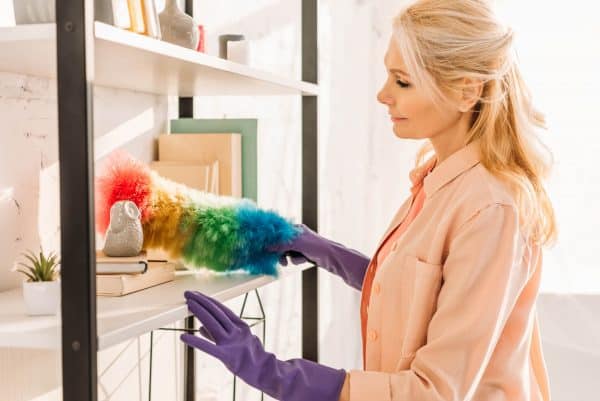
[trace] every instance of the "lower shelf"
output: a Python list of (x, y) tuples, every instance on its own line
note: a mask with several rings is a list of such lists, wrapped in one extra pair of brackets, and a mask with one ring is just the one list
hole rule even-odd
[[(229, 300), (272, 282), (296, 274), (311, 267), (310, 263), (297, 266), (279, 267), (280, 277), (276, 278), (269, 276), (252, 276), (245, 274), (235, 274), (227, 276), (217, 276), (189, 271), (178, 271), (174, 281), (121, 297), (97, 297), (97, 315), (98, 349), (101, 350), (183, 319), (189, 315), (183, 294), (185, 290), (196, 290), (222, 301)], [(0, 293), (0, 347), (55, 349), (61, 347), (61, 324), (60, 315), (34, 317), (26, 315), (21, 288)]]

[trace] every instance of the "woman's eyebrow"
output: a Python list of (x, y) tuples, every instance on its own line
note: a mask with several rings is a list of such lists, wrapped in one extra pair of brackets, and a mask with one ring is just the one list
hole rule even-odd
[[(408, 77), (410, 77), (410, 75), (401, 69), (397, 68), (393, 68), (388, 70), (393, 73), (399, 73), (404, 75)], [(388, 66), (387, 65), (387, 56), (388, 58), (387, 52), (384, 57), (384, 65)]]
[(390, 72), (396, 73), (400, 73), (408, 77), (410, 77), (410, 75), (406, 73), (406, 72), (402, 70), (397, 68), (392, 68), (394, 69), (390, 69)]

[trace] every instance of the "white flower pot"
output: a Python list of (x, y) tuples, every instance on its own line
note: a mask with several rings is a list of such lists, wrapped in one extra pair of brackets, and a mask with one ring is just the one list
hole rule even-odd
[(30, 315), (53, 315), (57, 313), (60, 307), (61, 289), (60, 280), (54, 280), (56, 281), (38, 282), (33, 282), (23, 281), (23, 294), (26, 306), (27, 312)]

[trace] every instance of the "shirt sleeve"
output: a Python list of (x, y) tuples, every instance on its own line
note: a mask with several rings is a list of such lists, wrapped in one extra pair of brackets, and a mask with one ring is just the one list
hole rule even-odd
[(525, 244), (519, 231), (518, 214), (513, 206), (495, 203), (483, 207), (459, 227), (449, 246), (448, 255), (443, 265), (443, 282), (438, 297), (437, 309), (430, 320), (427, 335), (427, 343), (417, 350), (409, 369), (391, 373), (351, 370), (349, 375), (350, 401), (376, 400), (389, 401), (467, 401), (474, 393), (493, 352), (510, 313), (529, 278), (528, 267), (521, 264)]

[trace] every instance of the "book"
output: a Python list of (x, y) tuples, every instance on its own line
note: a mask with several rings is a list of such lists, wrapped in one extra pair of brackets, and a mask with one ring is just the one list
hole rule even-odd
[(215, 160), (213, 163), (205, 164), (195, 162), (175, 161), (152, 161), (150, 165), (151, 169), (155, 171), (161, 176), (195, 189), (207, 192), (219, 193), (219, 161)]
[(123, 263), (117, 262), (113, 263), (109, 262), (96, 262), (96, 274), (128, 274), (143, 273), (147, 270), (148, 262), (144, 261), (136, 261), (138, 262)]
[(122, 296), (174, 280), (175, 274), (175, 268), (174, 264), (165, 262), (148, 262), (148, 267), (145, 273), (133, 274), (123, 274), (119, 275), (111, 274), (106, 274), (96, 275), (96, 291), (98, 296)]
[(177, 135), (186, 134), (219, 134), (237, 133), (241, 134), (242, 140), (242, 197), (251, 199), (257, 202), (258, 186), (257, 144), (258, 140), (257, 135), (258, 123), (258, 119), (205, 119), (182, 118), (170, 120), (170, 132)]
[(140, 255), (129, 257), (111, 257), (104, 254), (101, 250), (96, 250), (96, 274), (130, 274), (143, 273), (147, 270), (148, 264), (147, 256), (145, 252), (140, 253)]
[(142, 0), (127, 0), (130, 18), (130, 26), (129, 30), (137, 33), (144, 34), (146, 31), (143, 8)]
[(103, 22), (124, 29), (131, 29), (131, 22), (128, 4), (128, 0), (96, 0), (94, 3), (94, 14), (95, 20)]
[(225, 134), (187, 135), (160, 135), (158, 139), (158, 158), (160, 162), (192, 162), (202, 164), (212, 164), (217, 160), (219, 164), (218, 185), (218, 195), (241, 197), (242, 193), (242, 165), (241, 135), (236, 133)]
[(159, 39), (161, 38), (161, 34), (159, 21), (158, 14), (156, 7), (155, 0), (142, 0), (144, 19), (146, 30), (145, 34), (151, 37)]
[(146, 250), (147, 255), (148, 259), (148, 262), (168, 262), (174, 265), (176, 270), (187, 270), (183, 262), (179, 259), (172, 259), (167, 252), (162, 249), (158, 248), (151, 248)]

